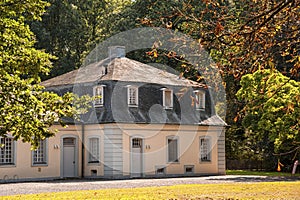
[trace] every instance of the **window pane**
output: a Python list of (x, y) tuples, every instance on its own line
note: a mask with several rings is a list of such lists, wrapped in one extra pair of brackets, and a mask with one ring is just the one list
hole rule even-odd
[(0, 138), (0, 146), (1, 144), (0, 153), (0, 165), (5, 165), (14, 164), (14, 143), (12, 138)]
[(178, 158), (177, 139), (168, 139), (168, 162), (178, 162)]
[(195, 96), (196, 100), (195, 98), (196, 102), (196, 108), (200, 109), (205, 108), (205, 94), (201, 92), (197, 92)]
[(142, 139), (138, 138), (134, 138), (132, 141), (132, 148), (141, 148), (142, 144)]
[(137, 105), (137, 88), (128, 88), (128, 103), (131, 105)]
[(46, 140), (40, 140), (38, 148), (34, 151), (33, 152), (33, 164), (45, 164), (47, 163), (46, 158)]
[(205, 138), (201, 138), (200, 141), (200, 151), (201, 161), (209, 161), (211, 160), (210, 156), (210, 152), (209, 139)]
[(97, 97), (94, 102), (95, 102), (95, 105), (102, 105), (104, 101), (103, 102), (104, 97), (103, 88), (102, 86), (98, 86), (94, 88), (94, 97)]
[(89, 162), (92, 163), (99, 163), (100, 158), (99, 153), (99, 138), (90, 138), (89, 141), (89, 152), (90, 150), (89, 155)]
[(173, 106), (173, 105), (172, 90), (164, 90), (164, 104), (163, 106), (168, 108), (172, 108)]

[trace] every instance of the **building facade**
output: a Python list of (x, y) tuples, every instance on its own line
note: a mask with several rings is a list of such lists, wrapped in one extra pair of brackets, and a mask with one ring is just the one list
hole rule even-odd
[(225, 174), (225, 140), (224, 129), (225, 123), (216, 115), (209, 88), (205, 85), (182, 78), (166, 71), (126, 58), (124, 47), (112, 47), (110, 56), (106, 59), (46, 81), (42, 83), (48, 90), (61, 94), (68, 92), (73, 92), (79, 95), (89, 94), (96, 97), (92, 107), (89, 112), (81, 116), (81, 122), (76, 122), (67, 118), (68, 128), (63, 128), (57, 125), (52, 128), (60, 130), (55, 136), (40, 142), (39, 148), (34, 151), (30, 151), (30, 145), (9, 138), (0, 138), (3, 146), (0, 150), (0, 181), (62, 178), (73, 177), (106, 178), (162, 177), (177, 176), (191, 176)]

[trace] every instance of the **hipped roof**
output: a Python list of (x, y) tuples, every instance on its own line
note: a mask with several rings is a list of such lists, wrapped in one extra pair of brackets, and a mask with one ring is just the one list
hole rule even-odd
[[(130, 82), (134, 82), (149, 83), (165, 85), (178, 86), (195, 87), (199, 87), (206, 88), (206, 85), (189, 80), (179, 76), (140, 62), (124, 57), (120, 58), (115, 58), (111, 60), (108, 58), (73, 71), (67, 73), (42, 82), (42, 85), (46, 87), (53, 87), (58, 86), (78, 84), (85, 83), (94, 82), (103, 80), (104, 81), (108, 80)], [(107, 67), (107, 74), (103, 74), (104, 67)]]

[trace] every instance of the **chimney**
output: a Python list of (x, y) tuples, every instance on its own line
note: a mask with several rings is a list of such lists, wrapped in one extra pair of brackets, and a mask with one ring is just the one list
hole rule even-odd
[(109, 58), (111, 59), (116, 58), (120, 58), (125, 57), (126, 53), (125, 52), (125, 46), (112, 46), (108, 48), (109, 52)]

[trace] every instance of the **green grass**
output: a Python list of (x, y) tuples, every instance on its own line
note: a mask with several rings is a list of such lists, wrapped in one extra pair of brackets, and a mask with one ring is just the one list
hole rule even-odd
[[(281, 172), (272, 172), (256, 171), (240, 170), (226, 170), (226, 174), (229, 175), (250, 175), (267, 176), (275, 176), (292, 177), (291, 173)], [(298, 173), (294, 175), (293, 176), (300, 177), (300, 174)]]
[(19, 195), (3, 197), (1, 198), (14, 200), (17, 199), (122, 199), (126, 200), (137, 199), (204, 199), (269, 199), (300, 199), (300, 182), (271, 182), (267, 183), (238, 183), (216, 184), (180, 185), (173, 186), (155, 187), (140, 188), (118, 189), (88, 190), (90, 191), (78, 191), (54, 193), (49, 193), (26, 195)]

